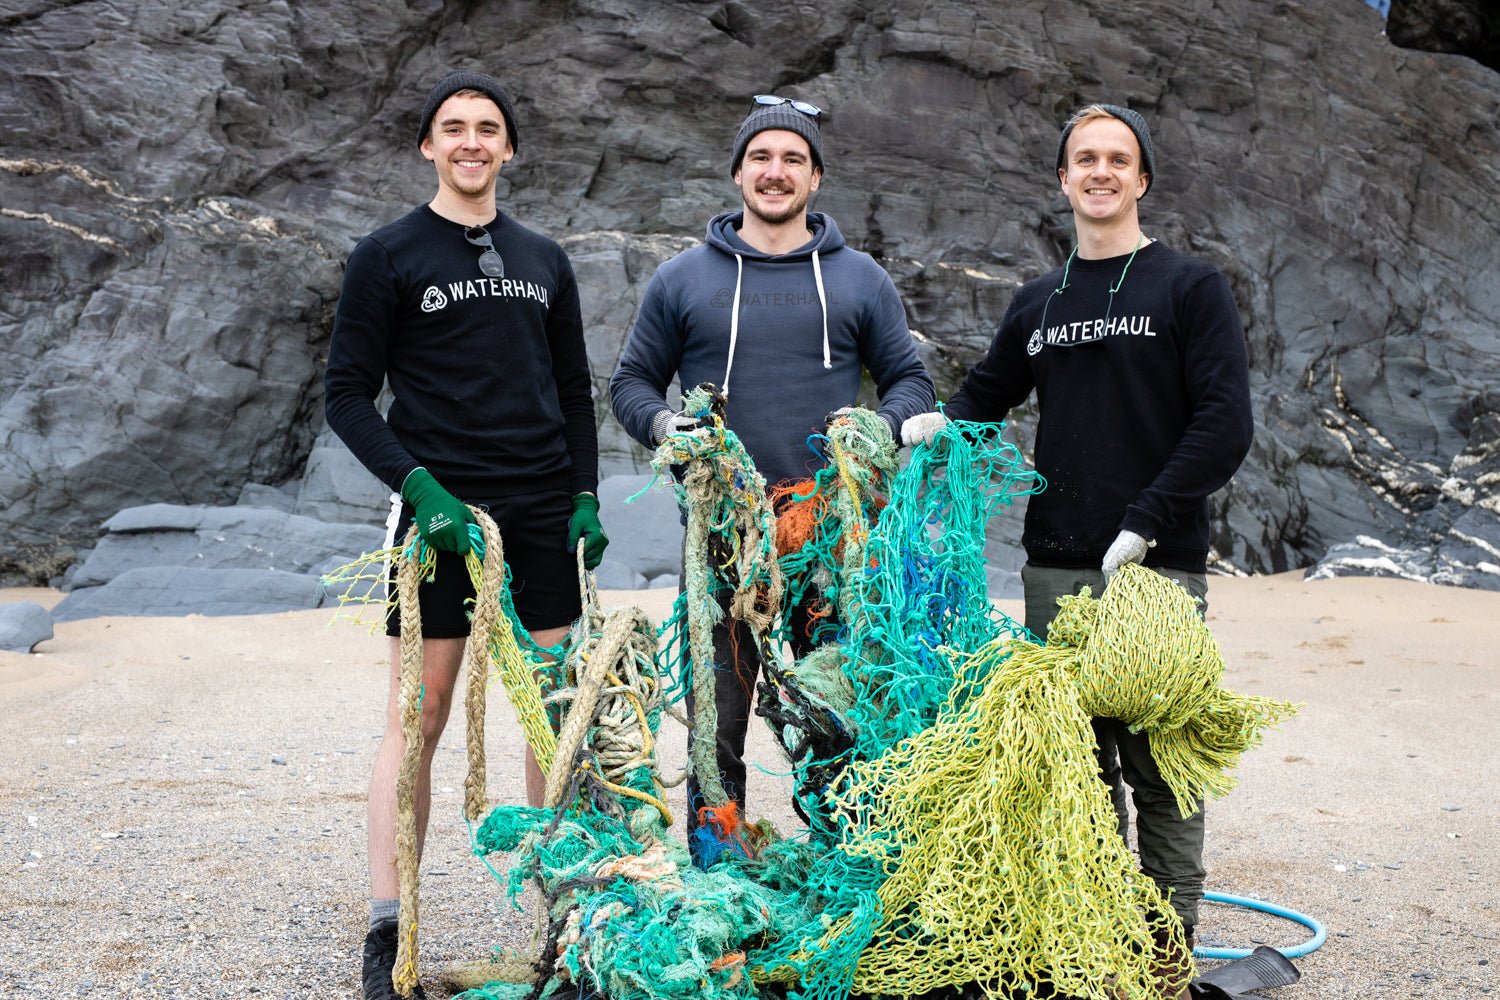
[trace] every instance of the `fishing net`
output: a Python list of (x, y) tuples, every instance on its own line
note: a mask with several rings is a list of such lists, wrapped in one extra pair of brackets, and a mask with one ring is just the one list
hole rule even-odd
[[(620, 1000), (668, 998), (911, 996), (956, 986), (995, 996), (1046, 994), (1132, 1000), (1160, 992), (1151, 968), (1153, 937), (1183, 942), (1167, 901), (1126, 850), (1096, 760), (1090, 717), (1111, 715), (1144, 732), (1184, 815), (1230, 787), (1237, 757), (1294, 706), (1222, 690), (1223, 659), (1186, 592), (1152, 571), (1126, 566), (1102, 594), (1063, 598), (1046, 646), (994, 608), (986, 593), (985, 523), (1043, 483), (991, 426), (954, 422), (898, 472), (889, 426), (860, 409), (832, 422), (820, 443), (830, 462), (815, 478), (769, 495), (707, 386), (683, 399), (704, 426), (670, 435), (654, 459), (688, 513), (685, 589), (661, 631), (633, 609), (611, 622), (591, 602), (530, 713), (553, 726), (546, 807), (497, 806), (473, 832), (476, 855), (511, 859), (507, 872), (492, 869), (512, 901), (533, 885), (542, 905), (532, 953), (500, 955), (449, 973), (470, 999), (517, 1000), (565, 987)], [(654, 752), (660, 720), (695, 685), (699, 732), (712, 732), (712, 627), (727, 617), (748, 623), (764, 660), (758, 707), (790, 757), (796, 806), (808, 829), (791, 841), (741, 815), (718, 783), (708, 737), (706, 759), (690, 761), (707, 798), (702, 824), (723, 847), (701, 871), (674, 836)], [(810, 652), (794, 661), (782, 654), (788, 606), (826, 608), (811, 617)], [(516, 639), (519, 661), (529, 674), (538, 658)], [(510, 646), (490, 642), (491, 656), (511, 656)]]

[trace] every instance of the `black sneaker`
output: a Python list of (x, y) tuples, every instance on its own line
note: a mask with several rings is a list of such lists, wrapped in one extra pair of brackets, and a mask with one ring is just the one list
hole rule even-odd
[[(397, 952), (398, 921), (393, 918), (380, 921), (371, 927), (364, 942), (363, 953), (362, 986), (364, 1000), (402, 1000), (393, 983), (393, 974)], [(417, 1000), (426, 1000), (421, 984), (417, 984), (411, 996)]]

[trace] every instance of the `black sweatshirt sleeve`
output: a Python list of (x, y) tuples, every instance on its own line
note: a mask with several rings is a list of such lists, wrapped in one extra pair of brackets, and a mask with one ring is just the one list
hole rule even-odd
[(363, 465), (394, 491), (399, 491), (407, 475), (420, 464), (406, 450), (374, 406), (384, 383), (398, 308), (396, 274), (385, 248), (368, 237), (357, 245), (348, 262), (335, 317), (325, 381), (325, 416), (328, 424)]
[(1032, 373), (1024, 352), (1024, 339), (1019, 333), (1022, 294), (1018, 293), (1012, 300), (984, 358), (974, 365), (964, 379), (959, 389), (946, 404), (943, 411), (950, 419), (997, 423), (1003, 421), (1010, 410), (1025, 401), (1034, 387)]
[(1248, 385), (1248, 361), (1243, 331), (1228, 282), (1216, 271), (1197, 281), (1184, 296), (1176, 322), (1184, 332), (1183, 378), (1190, 409), (1189, 420), (1175, 449), (1153, 481), (1127, 507), (1121, 528), (1153, 540), (1182, 513), (1193, 509), (1230, 480), (1248, 453), (1254, 432)]
[(564, 420), (564, 436), (571, 463), (570, 488), (571, 493), (596, 492), (598, 485), (598, 445), (591, 376), (585, 343), (578, 286), (570, 262), (561, 254), (557, 299), (548, 313), (547, 336), (552, 358), (552, 371)]

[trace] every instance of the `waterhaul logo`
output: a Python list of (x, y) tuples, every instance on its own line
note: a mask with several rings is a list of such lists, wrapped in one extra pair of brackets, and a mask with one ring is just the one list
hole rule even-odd
[(440, 310), (448, 304), (448, 300), (436, 286), (429, 286), (424, 295), (421, 305), (422, 311), (430, 313)]
[(1096, 342), (1110, 337), (1123, 336), (1155, 337), (1156, 333), (1151, 327), (1151, 318), (1148, 314), (1070, 323), (1049, 327), (1046, 331), (1034, 330), (1026, 346), (1027, 354), (1034, 356), (1042, 350), (1043, 346), (1070, 347)]
[(421, 304), (422, 311), (429, 313), (438, 311), (446, 307), (450, 302), (476, 298), (497, 298), (530, 299), (546, 307), (550, 304), (549, 290), (544, 286), (524, 280), (505, 278), (485, 278), (476, 280), (455, 281), (447, 284), (446, 292), (434, 284), (426, 289)]
[[(756, 307), (803, 307), (820, 305), (816, 293), (801, 291), (794, 292), (760, 291), (749, 292), (742, 290), (740, 301), (741, 310)], [(711, 299), (710, 305), (715, 308), (730, 308), (734, 301), (734, 290), (729, 287), (720, 287)], [(839, 300), (829, 294), (829, 304), (837, 304)]]

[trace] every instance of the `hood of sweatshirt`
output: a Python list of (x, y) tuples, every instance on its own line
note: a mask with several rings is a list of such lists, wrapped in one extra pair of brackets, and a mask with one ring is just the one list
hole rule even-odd
[(730, 315), (731, 323), (728, 357), (721, 387), (726, 398), (730, 396), (732, 371), (737, 341), (744, 268), (746, 262), (771, 261), (779, 263), (806, 261), (812, 270), (822, 311), (823, 368), (832, 368), (829, 348), (827, 298), (822, 278), (820, 256), (843, 248), (844, 240), (833, 219), (821, 213), (807, 212), (807, 225), (813, 237), (802, 245), (784, 254), (767, 254), (752, 247), (739, 236), (739, 229), (743, 221), (743, 211), (718, 214), (708, 224), (706, 238), (708, 245), (734, 258), (736, 262), (736, 281)]

